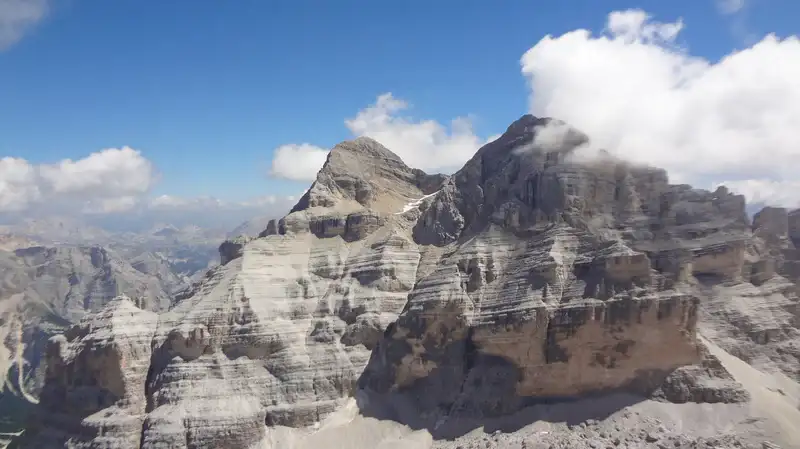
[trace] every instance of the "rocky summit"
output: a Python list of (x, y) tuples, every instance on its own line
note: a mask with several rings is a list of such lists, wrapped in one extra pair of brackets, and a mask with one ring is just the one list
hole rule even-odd
[(632, 165), (604, 153), (583, 155), (588, 137), (572, 129), (555, 145), (537, 138), (544, 127), (565, 125), (555, 120), (525, 115), (499, 138), (483, 147), (453, 176), (431, 175), (407, 166), (398, 156), (372, 139), (362, 137), (335, 146), (309, 189), (287, 216), (270, 222), (257, 238), (237, 238), (220, 245), (221, 264), (176, 298), (167, 312), (144, 311), (125, 297), (117, 299), (49, 343), (39, 409), (20, 442), (23, 447), (132, 448), (491, 447), (532, 448), (631, 447), (800, 447), (798, 292), (800, 273), (800, 214), (768, 207), (749, 222), (744, 198), (721, 188), (711, 192), (669, 183), (664, 170)]

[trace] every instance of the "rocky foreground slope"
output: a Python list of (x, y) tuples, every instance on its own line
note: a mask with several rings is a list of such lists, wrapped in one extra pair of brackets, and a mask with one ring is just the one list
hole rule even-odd
[[(222, 233), (190, 226), (179, 228), (162, 224), (140, 233), (115, 233), (89, 226), (79, 221), (54, 217), (40, 220), (29, 219), (12, 224), (0, 225), (0, 336), (0, 370), (5, 380), (5, 389), (0, 395), (0, 416), (20, 416), (17, 409), (37, 400), (44, 374), (40, 360), (49, 337), (63, 332), (82, 318), (86, 313), (97, 312), (114, 297), (123, 294), (140, 301), (140, 306), (150, 310), (167, 309), (176, 293), (191, 285), (191, 277), (202, 277), (212, 261), (218, 261), (217, 247), (224, 238)], [(14, 426), (10, 423), (2, 423), (0, 433)]]
[(0, 372), (2, 376), (2, 390), (0, 394), (0, 433), (18, 431), (24, 424), (24, 412), (36, 403), (45, 377), (44, 355), (48, 339), (67, 330), (87, 313), (98, 312), (111, 300), (121, 294), (129, 295), (140, 307), (152, 310), (166, 310), (172, 299), (170, 288), (180, 283), (179, 277), (170, 273), (159, 277), (140, 271), (115, 252), (99, 246), (66, 246), (58, 247), (32, 246), (9, 251), (0, 251)]
[(363, 137), (335, 146), (311, 188), (285, 218), (271, 222), (258, 238), (231, 239), (220, 247), (222, 264), (177, 299), (174, 308), (157, 316), (122, 297), (50, 342), (40, 410), (21, 443), (26, 447), (146, 448), (463, 447), (662, 447), (760, 447), (768, 440), (782, 447), (800, 447), (798, 369), (797, 292), (800, 216), (769, 208), (756, 216), (754, 232), (746, 215), (744, 199), (721, 188), (712, 193), (669, 183), (664, 170), (633, 166), (604, 155), (590, 160), (573, 158), (586, 137), (573, 131), (559, 148), (538, 146), (536, 132), (553, 121), (524, 115), (497, 140), (485, 146), (454, 176), (430, 175), (411, 168), (377, 142)]

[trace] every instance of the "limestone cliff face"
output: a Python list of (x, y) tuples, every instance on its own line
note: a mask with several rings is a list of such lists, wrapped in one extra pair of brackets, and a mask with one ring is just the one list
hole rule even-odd
[(143, 426), (142, 447), (197, 447), (214, 440), (225, 447), (249, 447), (265, 439), (266, 425), (301, 426), (316, 422), (337, 408), (351, 393), (383, 329), (398, 316), (414, 283), (420, 252), (407, 229), (389, 225), (393, 218), (386, 205), (411, 202), (425, 194), (417, 184), (426, 176), (405, 166), (394, 154), (369, 139), (359, 139), (336, 146), (312, 187), (289, 215), (273, 224), (256, 241), (230, 241), (220, 246), (224, 265), (217, 268), (175, 308), (161, 317), (148, 384), (149, 412)]
[[(699, 299), (691, 294), (671, 290), (659, 291), (644, 283), (603, 300), (584, 293), (593, 290), (587, 282), (574, 276), (575, 267), (556, 267), (563, 277), (550, 284), (530, 272), (537, 269), (525, 255), (525, 242), (501, 246), (495, 241), (491, 247), (512, 257), (495, 257), (489, 281), (475, 289), (466, 278), (476, 276), (460, 271), (458, 262), (449, 263), (421, 281), (410, 296), (407, 308), (380, 343), (362, 379), (362, 386), (378, 392), (399, 392), (418, 401), (419, 410), (445, 416), (462, 413), (481, 416), (510, 413), (532, 401), (573, 397), (585, 394), (620, 389), (648, 392), (658, 386), (666, 374), (680, 366), (695, 363), (700, 359), (694, 338)], [(617, 257), (618, 264), (629, 263), (632, 257), (626, 255)], [(581, 253), (576, 258), (599, 257)]]
[[(404, 393), (424, 413), (446, 416), (463, 412), (481, 415), (509, 413), (534, 400), (569, 397), (621, 388), (645, 391), (656, 389), (671, 370), (700, 360), (695, 335), (700, 296), (685, 282), (693, 271), (731, 276), (740, 274), (745, 232), (744, 201), (722, 191), (711, 194), (668, 185), (664, 171), (635, 167), (607, 158), (580, 162), (572, 159), (575, 146), (583, 142), (581, 136), (550, 152), (536, 146), (536, 129), (551, 122), (527, 116), (512, 125), (502, 137), (481, 149), (465, 167), (451, 178), (414, 225), (416, 239), (447, 248), (434, 269), (417, 283), (400, 318), (387, 330), (361, 380), (362, 387), (382, 393)], [(717, 226), (736, 235), (731, 237), (715, 228), (708, 231), (710, 241), (696, 240), (690, 244), (683, 235), (716, 219), (725, 221)]]
[(99, 246), (35, 246), (17, 249), (12, 252), (0, 252), (0, 357), (0, 369), (3, 386), (0, 396), (0, 416), (5, 416), (7, 429), (12, 430), (14, 425), (24, 426), (24, 409), (34, 405), (45, 380), (45, 351), (49, 337), (64, 332), (88, 314), (101, 312), (105, 305), (118, 295), (128, 295), (141, 307), (151, 310), (165, 310), (171, 302), (170, 287), (179, 282), (179, 277), (168, 272), (157, 275), (145, 272), (139, 265), (142, 260), (130, 261), (114, 250)]
[[(632, 166), (604, 155), (590, 159), (577, 157), (586, 136), (572, 130), (558, 148), (537, 145), (537, 131), (553, 121), (524, 115), (497, 140), (485, 146), (454, 176), (430, 175), (406, 166), (398, 157), (372, 139), (361, 138), (335, 146), (313, 184), (288, 215), (270, 223), (257, 239), (234, 239), (220, 246), (222, 265), (211, 269), (203, 280), (177, 297), (174, 308), (157, 316), (132, 309), (127, 301), (113, 302), (91, 322), (50, 343), (48, 379), (39, 426), (29, 430), (30, 441), (86, 447), (131, 448), (269, 447), (278, 426), (303, 427), (323, 419), (354, 394), (407, 405), (426, 423), (463, 415), (482, 416), (510, 413), (532, 401), (550, 400), (622, 389), (680, 401), (739, 401), (747, 396), (721, 390), (732, 382), (698, 382), (697, 374), (723, 378), (727, 374), (697, 346), (697, 320), (707, 315), (705, 299), (714, 288), (774, 289), (784, 293), (786, 313), (797, 300), (789, 292), (796, 266), (790, 243), (800, 226), (789, 214), (764, 213), (754, 234), (744, 212), (744, 199), (721, 189), (710, 192), (669, 184), (664, 170)], [(142, 324), (127, 327), (110, 325), (123, 311)], [(76, 392), (98, 398), (84, 406)], [(105, 341), (90, 329), (104, 329)], [(720, 324), (718, 333), (734, 332)]]
[(744, 246), (741, 277), (743, 282), (707, 283), (703, 286), (705, 297), (701, 326), (706, 334), (712, 337), (722, 347), (732, 354), (763, 370), (782, 373), (796, 380), (800, 380), (800, 304), (798, 297), (800, 282), (800, 211), (789, 212), (782, 208), (767, 207), (753, 217), (753, 235)]
[[(407, 167), (392, 153), (370, 139), (359, 139), (335, 147), (317, 180), (292, 213), (272, 224), (258, 240), (234, 239), (220, 246), (222, 265), (210, 270), (204, 280), (179, 296), (177, 306), (160, 316), (150, 344), (149, 374), (141, 390), (146, 398), (135, 437), (132, 430), (127, 444), (120, 439), (114, 447), (255, 447), (266, 439), (269, 426), (305, 426), (322, 419), (353, 394), (358, 379), (385, 327), (398, 317), (415, 282), (421, 252), (404, 220), (393, 213), (436, 188), (441, 179)], [(67, 441), (72, 433), (94, 435), (90, 424), (73, 423), (62, 429), (56, 421), (36, 432)], [(67, 345), (88, 361), (95, 359), (82, 339)], [(62, 400), (51, 395), (42, 402)]]
[(150, 345), (156, 330), (157, 314), (140, 309), (127, 297), (118, 297), (97, 314), (88, 316), (66, 333), (52, 338), (47, 349), (47, 367), (44, 387), (40, 395), (41, 407), (35, 425), (28, 429), (29, 439), (24, 443), (30, 447), (45, 448), (54, 447), (139, 447), (141, 430), (146, 410), (145, 383), (149, 367), (151, 351)]

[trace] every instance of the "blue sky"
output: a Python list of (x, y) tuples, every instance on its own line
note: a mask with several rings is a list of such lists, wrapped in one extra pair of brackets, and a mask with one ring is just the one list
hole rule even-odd
[(579, 0), (556, 2), (509, 0), (504, 2), (439, 0), (434, 2), (418, 0), (398, 2), (357, 0), (327, 1), (187, 1), (147, 2), (127, 0), (0, 0), (0, 16), (17, 1), (48, 5), (40, 21), (32, 21), (0, 55), (0, 155), (24, 159), (32, 166), (82, 158), (106, 148), (132, 147), (153, 164), (158, 176), (146, 194), (182, 197), (213, 196), (229, 202), (267, 195), (296, 195), (309, 184), (270, 176), (274, 148), (289, 144), (307, 143), (326, 148), (353, 136), (344, 124), (386, 92), (410, 105), (401, 114), (416, 120), (434, 120), (446, 126), (453, 118), (469, 116), (473, 134), (482, 140), (498, 133), (531, 108), (530, 88), (520, 68), (520, 58), (547, 34), (558, 36), (579, 28), (602, 33), (610, 12), (638, 8), (662, 22), (682, 21), (684, 27), (673, 43), (712, 63), (736, 49), (747, 48), (770, 32), (783, 38), (797, 33), (800, 3), (795, 0), (750, 0), (740, 11), (725, 13), (714, 0), (649, 1)]

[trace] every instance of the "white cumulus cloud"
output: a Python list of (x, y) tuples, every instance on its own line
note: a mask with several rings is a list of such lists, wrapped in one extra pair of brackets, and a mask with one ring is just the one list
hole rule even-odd
[(748, 186), (746, 194), (758, 196), (761, 188), (794, 193), (769, 196), (785, 205), (797, 205), (800, 194), (796, 188), (800, 153), (797, 136), (800, 123), (800, 42), (796, 36), (782, 39), (770, 34), (750, 47), (729, 54), (716, 62), (692, 55), (689, 50), (678, 45), (678, 37), (683, 25), (681, 19), (661, 24), (639, 9), (610, 13), (605, 31), (599, 35), (580, 29), (557, 36), (546, 36), (524, 54), (521, 60), (522, 72), (531, 87), (530, 110), (534, 115), (557, 117), (591, 136), (593, 146), (632, 161), (666, 168), (673, 180), (708, 187), (724, 182), (734, 190)]
[(196, 209), (200, 210), (205, 209), (207, 210), (219, 208), (224, 202), (216, 198), (207, 196), (193, 197), (188, 198), (165, 194), (159, 196), (155, 197), (150, 200), (148, 205), (150, 209), (154, 210), (165, 209)]
[(20, 158), (6, 157), (0, 159), (0, 211), (16, 211), (25, 209), (31, 202), (38, 201), (41, 194), (36, 179), (36, 172), (34, 167), (25, 160)]
[(21, 158), (0, 158), (0, 212), (20, 212), (35, 206), (47, 207), (52, 206), (67, 207), (87, 213), (102, 213), (126, 211), (136, 206), (140, 200), (153, 186), (156, 174), (152, 163), (138, 151), (127, 147), (120, 149), (107, 149), (91, 154), (85, 158), (77, 160), (66, 159), (56, 163), (35, 165)]
[(84, 201), (83, 206), (80, 211), (85, 214), (108, 214), (126, 212), (130, 211), (138, 205), (140, 201), (139, 196), (119, 196), (117, 197), (110, 197), (90, 198)]
[(288, 196), (266, 195), (239, 201), (226, 201), (210, 196), (186, 197), (182, 197), (164, 194), (153, 198), (147, 203), (150, 210), (193, 210), (209, 212), (216, 210), (244, 209), (253, 208), (251, 209), (268, 208), (276, 205), (280, 207), (286, 206), (289, 202), (294, 200), (295, 196), (292, 195)]
[(158, 177), (154, 165), (140, 151), (127, 147), (100, 150), (77, 160), (65, 159), (54, 163), (34, 164), (24, 159), (10, 157), (0, 158), (0, 220), (12, 221), (19, 218), (65, 216), (96, 220), (122, 228), (148, 226), (155, 223), (192, 224), (214, 227), (231, 228), (248, 219), (261, 216), (275, 218), (285, 214), (297, 200), (294, 195), (265, 195), (237, 201), (220, 199), (209, 196), (185, 197), (165, 194), (156, 196), (150, 195)]
[(39, 169), (41, 177), (51, 186), (54, 193), (61, 194), (92, 194), (102, 190), (103, 195), (112, 196), (119, 196), (129, 194), (138, 194), (146, 192), (152, 187), (154, 176), (154, 170), (151, 162), (142, 156), (140, 152), (129, 147), (124, 147), (120, 149), (107, 149), (94, 153), (83, 159), (75, 161), (67, 159), (53, 165), (42, 165)]
[(361, 111), (355, 117), (345, 121), (347, 127), (354, 136), (365, 136), (373, 138), (397, 154), (410, 166), (430, 171), (451, 171), (461, 167), (485, 141), (474, 134), (470, 120), (464, 117), (457, 117), (446, 126), (434, 120), (417, 120), (399, 115), (401, 111), (406, 110), (409, 106), (405, 101), (395, 98), (390, 92), (379, 96), (374, 104)]
[(325, 162), (328, 154), (328, 150), (306, 143), (302, 144), (289, 144), (280, 146), (274, 150), (270, 174), (273, 176), (291, 180), (302, 181), (314, 180), (316, 174)]
[(5, 50), (16, 43), (34, 26), (44, 18), (48, 10), (48, 0), (0, 0), (0, 51)]
[[(377, 97), (375, 103), (358, 112), (354, 117), (345, 120), (345, 125), (354, 137), (367, 136), (376, 140), (398, 155), (410, 166), (432, 172), (451, 172), (461, 167), (487, 140), (479, 137), (474, 133), (470, 120), (465, 117), (454, 118), (447, 126), (435, 120), (421, 120), (400, 115), (411, 106), (405, 101), (397, 98), (390, 93), (385, 93)], [(325, 162), (328, 150), (309, 144), (288, 144), (276, 149), (273, 156), (271, 175), (288, 179), (303, 181), (314, 180), (318, 171)]]

